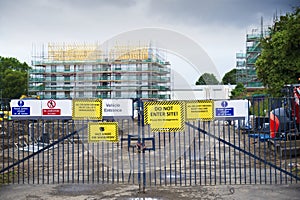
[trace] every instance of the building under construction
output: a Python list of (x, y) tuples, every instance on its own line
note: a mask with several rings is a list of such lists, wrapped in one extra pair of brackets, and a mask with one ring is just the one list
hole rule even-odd
[(268, 27), (263, 27), (263, 21), (261, 18), (261, 29), (252, 29), (251, 33), (246, 34), (246, 53), (237, 53), (236, 56), (237, 81), (239, 83), (243, 83), (243, 85), (247, 88), (262, 88), (263, 86), (262, 82), (259, 81), (257, 77), (256, 68), (255, 63), (261, 53), (261, 48), (260, 44), (262, 38), (268, 36)]
[(103, 49), (99, 44), (58, 44), (50, 43), (44, 46), (39, 50), (33, 49), (32, 69), (29, 74), (29, 94), (39, 95), (43, 99), (96, 98), (145, 98), (166, 99), (170, 99), (171, 72), (169, 63), (164, 58), (163, 53), (149, 45), (116, 45), (110, 48)]
[(257, 59), (261, 52), (260, 43), (260, 41), (263, 36), (261, 33), (254, 30), (251, 34), (247, 34), (246, 39), (246, 54), (244, 53), (237, 53), (236, 56), (237, 81), (238, 82), (243, 83), (243, 85), (247, 88), (260, 88), (263, 86), (261, 82), (257, 79), (257, 76), (255, 67), (255, 63)]

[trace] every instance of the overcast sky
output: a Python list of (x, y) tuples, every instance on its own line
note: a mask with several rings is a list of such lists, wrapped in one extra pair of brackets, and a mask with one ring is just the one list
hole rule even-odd
[(124, 32), (147, 27), (163, 28), (176, 31), (190, 38), (200, 45), (212, 60), (219, 72), (221, 77), (227, 72), (235, 67), (235, 53), (245, 50), (245, 43), (246, 33), (250, 33), (253, 28), (260, 28), (260, 17), (264, 17), (264, 25), (270, 24), (276, 12), (280, 15), (293, 11), (293, 7), (300, 6), (300, 0), (106, 0), (0, 0), (0, 56), (9, 57), (15, 57), (21, 61), (30, 64), (32, 53), (32, 45), (51, 42), (70, 42), (83, 43), (104, 42), (114, 36)]

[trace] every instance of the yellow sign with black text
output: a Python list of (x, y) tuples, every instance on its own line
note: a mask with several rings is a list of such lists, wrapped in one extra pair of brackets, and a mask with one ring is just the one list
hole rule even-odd
[(118, 123), (116, 122), (89, 122), (88, 125), (88, 142), (91, 143), (95, 143), (103, 141), (116, 142), (120, 141), (119, 140), (118, 133)]
[(167, 132), (184, 131), (185, 107), (183, 102), (177, 101), (164, 101), (160, 102), (145, 102), (144, 105), (144, 123), (150, 125), (151, 131), (156, 132)]
[(94, 120), (101, 120), (102, 118), (102, 99), (74, 99), (72, 102), (72, 119), (75, 120), (89, 120), (87, 119)]
[(185, 102), (186, 108), (186, 120), (195, 120), (199, 119), (203, 121), (209, 121), (214, 119), (214, 102), (211, 100), (199, 100), (195, 101), (187, 101)]

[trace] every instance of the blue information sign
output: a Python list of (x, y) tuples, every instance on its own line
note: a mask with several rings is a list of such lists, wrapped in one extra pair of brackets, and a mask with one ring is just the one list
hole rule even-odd
[(30, 115), (30, 107), (12, 107), (12, 115)]
[(18, 100), (18, 104), (20, 107), (24, 106), (24, 102), (25, 101), (21, 100), (19, 102)]
[(216, 116), (234, 116), (234, 108), (216, 108)]

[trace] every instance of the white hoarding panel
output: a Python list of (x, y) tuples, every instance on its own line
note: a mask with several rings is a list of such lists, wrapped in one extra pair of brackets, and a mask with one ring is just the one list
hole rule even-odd
[(41, 117), (41, 101), (39, 100), (35, 100), (25, 99), (27, 100), (19, 99), (13, 99), (10, 104), (11, 108), (12, 119), (15, 118), (26, 118), (31, 117), (36, 118)]
[(133, 103), (131, 99), (103, 99), (102, 106), (102, 113), (103, 117), (128, 117), (133, 115)]
[(72, 118), (72, 100), (55, 100), (52, 99), (48, 100), (41, 100), (42, 112), (42, 117), (45, 118), (50, 117), (48, 118), (55, 117), (68, 117)]
[(248, 118), (249, 110), (249, 105), (248, 100), (222, 100), (218, 101), (213, 101), (215, 102), (214, 107), (214, 112), (215, 118), (244, 118), (244, 119)]

